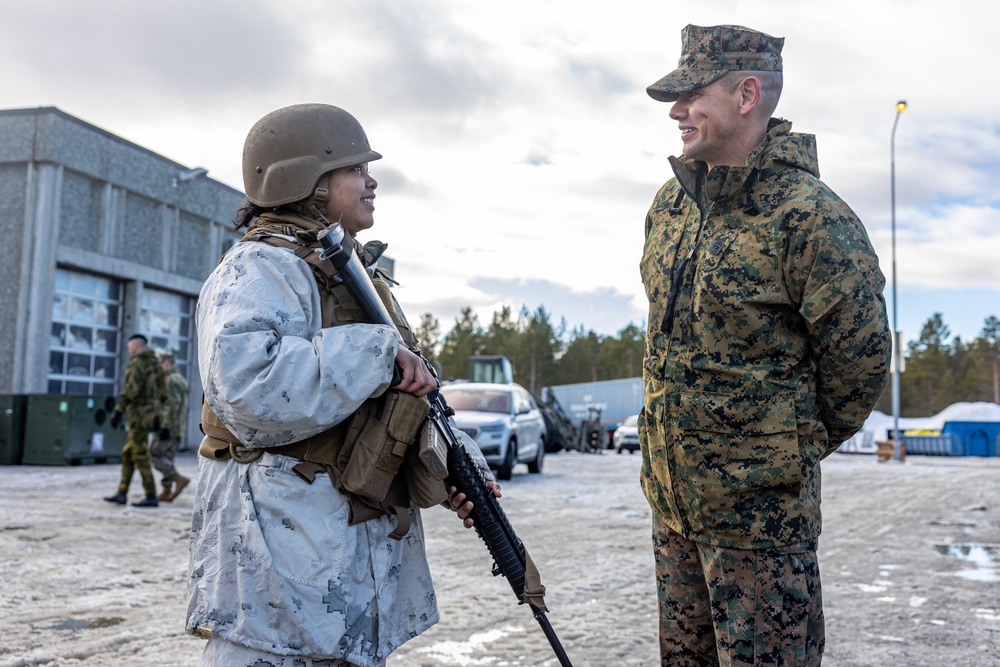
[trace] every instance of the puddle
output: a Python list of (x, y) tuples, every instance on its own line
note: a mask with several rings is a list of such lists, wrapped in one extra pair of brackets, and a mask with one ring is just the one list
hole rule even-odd
[(1000, 546), (971, 544), (972, 545), (936, 545), (935, 549), (942, 555), (962, 560), (977, 565), (976, 569), (968, 569), (955, 572), (956, 576), (976, 581), (989, 582), (1000, 581), (1000, 573), (997, 568), (1000, 563)]
[(109, 618), (102, 617), (91, 620), (70, 618), (54, 622), (45, 629), (54, 630), (76, 631), (88, 629), (112, 627), (124, 621), (122, 617), (113, 617)]
[(988, 545), (936, 545), (936, 550), (943, 555), (970, 561), (975, 563), (981, 567), (996, 567), (1000, 558), (1000, 546)]
[(55, 622), (48, 626), (48, 629), (53, 630), (64, 630), (75, 631), (85, 629), (89, 626), (89, 622), (81, 619), (73, 619), (71, 618)]

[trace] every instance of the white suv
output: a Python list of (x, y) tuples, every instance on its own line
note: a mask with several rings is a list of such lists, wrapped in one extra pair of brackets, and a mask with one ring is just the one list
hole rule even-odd
[(530, 473), (541, 473), (545, 452), (546, 425), (541, 412), (532, 396), (521, 385), (465, 382), (457, 382), (442, 386), (440, 391), (448, 404), (454, 409), (456, 425), (476, 441), (490, 466), (496, 471), (499, 480), (510, 480), (514, 466), (518, 463), (526, 463)]
[(613, 447), (620, 455), (623, 450), (627, 450), (630, 454), (640, 449), (637, 425), (638, 414), (628, 417), (615, 431), (613, 437)]

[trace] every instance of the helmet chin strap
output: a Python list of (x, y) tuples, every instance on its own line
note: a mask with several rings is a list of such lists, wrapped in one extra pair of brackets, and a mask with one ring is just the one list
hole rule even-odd
[[(320, 223), (324, 227), (328, 227), (334, 224), (323, 212), (329, 200), (329, 192), (328, 188), (318, 185), (308, 199), (286, 205), (291, 209), (303, 216)], [(342, 213), (337, 222), (339, 223), (342, 218)]]

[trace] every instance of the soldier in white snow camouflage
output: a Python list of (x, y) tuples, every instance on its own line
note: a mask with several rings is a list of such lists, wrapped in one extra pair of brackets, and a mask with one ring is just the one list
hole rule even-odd
[(885, 283), (864, 227), (848, 206), (820, 180), (814, 137), (791, 132), (791, 122), (771, 117), (782, 87), (781, 39), (739, 26), (688, 26), (682, 32), (683, 52), (678, 68), (646, 89), (653, 99), (673, 103), (669, 113), (681, 131), (685, 154), (669, 159), (675, 176), (658, 191), (646, 219), (641, 274), (650, 305), (644, 370), (645, 404), (638, 423), (643, 460), (641, 483), (653, 510), (662, 665), (819, 665), (824, 647), (823, 610), (815, 543), (820, 532), (820, 461), (860, 428), (886, 385), (891, 341), (881, 294)]
[[(388, 290), (388, 275), (372, 266), (386, 246), (375, 241), (357, 249), (394, 317), (397, 328), (367, 323), (341, 281), (319, 257), (316, 233), (336, 221), (352, 236), (373, 225), (376, 182), (367, 165), (377, 158), (356, 118), (330, 105), (306, 104), (282, 108), (262, 118), (251, 131), (244, 150), (244, 179), (248, 201), (236, 215), (237, 228), (247, 227), (243, 241), (232, 248), (204, 285), (198, 302), (199, 360), (204, 396), (198, 484), (193, 513), (187, 631), (208, 638), (202, 664), (232, 667), (381, 666), (393, 650), (438, 621), (436, 599), (426, 558), (417, 497), (408, 485), (417, 470), (397, 456), (416, 435), (427, 410), (425, 397), (437, 384), (421, 359), (402, 343), (415, 344), (405, 317)], [(388, 488), (360, 492), (352, 484), (385, 469)], [(470, 504), (453, 497), (449, 503), (468, 527)], [(490, 471), (473, 441), (465, 441), (486, 476)]]

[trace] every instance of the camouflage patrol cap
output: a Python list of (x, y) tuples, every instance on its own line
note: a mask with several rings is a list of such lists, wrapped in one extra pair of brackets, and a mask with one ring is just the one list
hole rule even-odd
[(160, 362), (175, 362), (175, 357), (173, 353), (166, 352), (160, 354), (158, 358)]
[(781, 51), (784, 40), (742, 26), (728, 25), (705, 27), (689, 25), (682, 30), (682, 53), (677, 68), (647, 88), (647, 93), (655, 100), (666, 102), (676, 101), (680, 93), (703, 87), (718, 79), (731, 70), (782, 71)]

